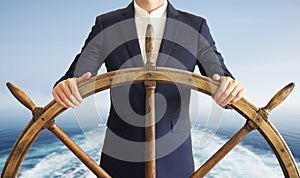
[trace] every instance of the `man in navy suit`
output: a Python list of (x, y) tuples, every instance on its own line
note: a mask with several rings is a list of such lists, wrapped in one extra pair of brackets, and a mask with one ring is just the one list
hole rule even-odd
[[(160, 67), (170, 67), (193, 72), (197, 64), (201, 73), (220, 82), (220, 86), (214, 97), (215, 102), (223, 106), (236, 102), (243, 96), (245, 88), (235, 80), (225, 65), (222, 57), (216, 48), (205, 19), (188, 13), (177, 10), (166, 0), (134, 0), (128, 7), (101, 15), (96, 18), (96, 22), (91, 31), (80, 54), (78, 54), (67, 72), (56, 84), (52, 92), (56, 101), (66, 108), (75, 107), (81, 104), (83, 100), (78, 92), (77, 84), (95, 75), (104, 62), (108, 72), (124, 68), (143, 67), (145, 62), (145, 48), (144, 39), (147, 25), (152, 24), (154, 28), (156, 65)], [(111, 103), (104, 145), (102, 152), (100, 165), (113, 177), (145, 177), (145, 171), (145, 130), (144, 126), (145, 106), (145, 86), (141, 83), (119, 86), (111, 89)], [(191, 127), (189, 117), (190, 89), (172, 84), (162, 84), (158, 83), (155, 90), (156, 98), (156, 177), (163, 178), (167, 177), (178, 178), (188, 177), (193, 174), (194, 168), (190, 132)]]

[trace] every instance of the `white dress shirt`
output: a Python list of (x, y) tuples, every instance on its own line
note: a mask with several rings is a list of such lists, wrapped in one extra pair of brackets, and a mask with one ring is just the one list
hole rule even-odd
[(144, 63), (146, 63), (145, 41), (147, 25), (150, 24), (153, 26), (154, 32), (154, 57), (155, 61), (156, 61), (158, 53), (159, 53), (160, 47), (162, 40), (165, 28), (166, 21), (167, 9), (168, 1), (165, 2), (162, 6), (155, 10), (150, 13), (143, 9), (134, 1), (135, 18), (135, 22), (139, 41), (139, 44)]

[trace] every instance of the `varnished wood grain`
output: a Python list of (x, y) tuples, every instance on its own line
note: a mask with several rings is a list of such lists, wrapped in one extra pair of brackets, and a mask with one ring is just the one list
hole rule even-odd
[[(155, 129), (156, 131), (155, 124), (155, 97), (156, 81), (147, 81), (147, 79), (144, 83), (145, 88), (146, 92), (146, 99), (145, 108), (146, 114), (145, 119), (145, 128), (146, 146), (145, 150), (146, 156), (145, 154), (146, 160), (146, 178), (155, 178), (156, 176), (156, 159), (155, 154), (156, 156), (155, 143)], [(147, 60), (144, 68), (149, 71), (152, 69), (156, 70), (156, 67), (153, 53), (155, 49), (154, 42), (154, 30), (152, 25), (148, 24), (146, 31), (145, 49), (146, 53)]]
[[(154, 81), (164, 83), (174, 83), (188, 87), (209, 95), (213, 95), (216, 91), (219, 84), (206, 77), (185, 71), (167, 68), (161, 68), (157, 67), (157, 70), (153, 71), (146, 70), (143, 68), (139, 68), (125, 69), (104, 74), (93, 78), (79, 85), (79, 91), (83, 97), (88, 97), (88, 96), (109, 88), (133, 82)], [(285, 177), (298, 178), (299, 174), (295, 161), (288, 147), (278, 131), (268, 119), (260, 111), (260, 109), (243, 97), (242, 99), (231, 106), (246, 119), (253, 121), (258, 130), (267, 141), (274, 152), (279, 162)], [(16, 142), (11, 152), (3, 170), (1, 177), (16, 177), (19, 169), (26, 155), (32, 144), (39, 135), (46, 123), (64, 111), (65, 109), (53, 100), (43, 108), (44, 112), (37, 118), (30, 121)], [(273, 104), (266, 108), (271, 111), (275, 105)], [(275, 101), (278, 96), (275, 96)]]
[(101, 178), (111, 178), (111, 176), (104, 170), (87, 154), (75, 143), (53, 122), (49, 128), (49, 130), (53, 132), (57, 138), (59, 138), (78, 158), (79, 159), (98, 177)]
[(6, 84), (10, 91), (17, 100), (21, 103), (27, 108), (33, 112), (35, 110), (36, 106), (28, 96), (20, 89), (15, 85), (9, 82), (6, 83), (8, 84)]

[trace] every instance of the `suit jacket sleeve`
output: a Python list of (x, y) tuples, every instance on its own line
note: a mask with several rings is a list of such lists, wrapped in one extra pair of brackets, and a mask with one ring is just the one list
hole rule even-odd
[(197, 66), (198, 64), (201, 73), (206, 76), (211, 77), (216, 73), (220, 75), (221, 76), (229, 76), (233, 78), (234, 78), (227, 68), (224, 63), (224, 60), (222, 56), (217, 50), (215, 43), (212, 37), (208, 26), (205, 19), (204, 18), (200, 27), (198, 43), (197, 62)]
[(103, 47), (102, 42), (103, 44), (103, 37), (101, 33), (101, 32), (103, 28), (102, 27), (101, 18), (97, 17), (94, 25), (86, 40), (84, 45), (80, 53), (76, 55), (76, 57), (67, 71), (64, 76), (63, 76), (56, 82), (54, 86), (55, 86), (60, 82), (69, 78), (78, 77), (82, 75), (87, 72), (91, 72), (93, 77), (94, 76), (98, 74), (97, 73), (103, 62), (102, 51)]

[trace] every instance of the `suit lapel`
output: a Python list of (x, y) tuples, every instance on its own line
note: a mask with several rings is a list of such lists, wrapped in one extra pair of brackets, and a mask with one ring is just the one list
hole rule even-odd
[[(177, 40), (180, 31), (181, 25), (178, 23), (180, 15), (178, 11), (169, 3), (168, 4), (167, 13), (167, 17), (165, 29), (162, 41), (161, 46), (159, 53), (160, 54), (158, 57), (157, 62), (157, 66), (165, 66), (168, 60), (175, 43), (176, 43), (176, 38)], [(160, 55), (163, 54), (165, 55)]]
[[(121, 17), (119, 23), (120, 29), (124, 39), (125, 44), (131, 58), (130, 61), (131, 62), (133, 67), (140, 67), (144, 66), (143, 60), (141, 56), (141, 53), (138, 38), (135, 22), (134, 15), (134, 8), (133, 1), (125, 10), (123, 14), (121, 14)], [(141, 57), (136, 57), (139, 56)]]
[[(132, 2), (125, 10), (121, 15), (119, 22), (120, 29), (124, 39), (125, 44), (131, 58), (132, 66), (135, 67), (143, 67), (144, 65), (143, 60), (141, 54), (138, 38), (134, 17), (134, 6)], [(165, 54), (163, 55), (159, 55), (157, 61), (157, 66), (165, 66), (171, 52), (173, 48), (177, 38), (180, 31), (180, 25), (176, 25), (176, 21), (179, 21), (180, 15), (178, 11), (168, 2), (167, 13), (167, 17), (165, 29), (160, 49), (159, 54)], [(131, 39), (130, 43), (127, 42)], [(140, 57), (136, 57), (138, 54)]]

